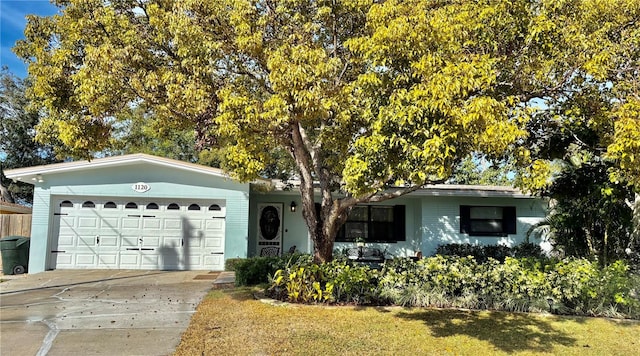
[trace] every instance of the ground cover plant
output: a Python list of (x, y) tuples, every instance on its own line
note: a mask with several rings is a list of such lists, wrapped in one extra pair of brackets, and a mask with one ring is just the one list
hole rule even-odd
[(265, 302), (254, 298), (257, 289), (237, 288), (228, 290), (214, 290), (200, 304), (175, 353), (176, 356), (187, 355), (308, 355), (312, 349), (314, 354), (342, 355), (410, 355), (420, 354), (499, 355), (503, 354), (614, 355), (634, 355), (640, 347), (637, 336), (640, 332), (640, 325), (637, 321), (489, 311), (448, 310), (415, 308), (311, 305)]

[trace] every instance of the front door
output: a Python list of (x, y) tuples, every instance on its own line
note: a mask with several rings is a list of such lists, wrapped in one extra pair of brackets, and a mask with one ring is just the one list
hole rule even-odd
[(257, 229), (258, 233), (257, 240), (257, 252), (259, 256), (277, 256), (281, 254), (282, 242), (283, 208), (283, 203), (260, 203), (258, 206), (258, 214)]

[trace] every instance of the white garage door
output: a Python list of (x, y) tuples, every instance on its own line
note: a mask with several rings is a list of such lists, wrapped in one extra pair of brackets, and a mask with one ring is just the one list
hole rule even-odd
[(53, 229), (50, 256), (50, 268), (160, 269), (209, 270), (224, 270), (225, 215), (226, 209), (224, 200), (178, 200), (174, 201), (154, 200), (146, 201), (75, 198), (57, 200)]

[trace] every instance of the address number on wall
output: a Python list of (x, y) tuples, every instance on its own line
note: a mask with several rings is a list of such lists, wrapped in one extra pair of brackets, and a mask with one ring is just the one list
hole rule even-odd
[(142, 193), (150, 190), (151, 188), (149, 184), (141, 182), (139, 182), (132, 185), (132, 189), (136, 192)]

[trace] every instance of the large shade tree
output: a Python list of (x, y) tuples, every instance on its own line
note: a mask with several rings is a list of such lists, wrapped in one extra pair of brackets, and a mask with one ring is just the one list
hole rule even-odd
[(638, 97), (637, 76), (639, 3), (634, 0), (600, 1), (482, 0), (457, 1), (287, 0), (115, 0), (59, 0), (60, 14), (52, 17), (29, 17), (24, 40), (15, 51), (29, 62), (29, 73), (33, 80), (32, 95), (47, 109), (48, 117), (39, 125), (38, 138), (44, 142), (56, 142), (63, 152), (84, 157), (113, 145), (113, 121), (142, 105), (149, 109), (158, 130), (195, 130), (200, 147), (215, 147), (226, 153), (223, 165), (240, 179), (251, 180), (275, 165), (274, 158), (290, 160), (299, 178), (304, 217), (312, 236), (316, 261), (331, 260), (334, 237), (354, 204), (390, 199), (447, 179), (461, 160), (473, 153), (492, 159), (511, 157), (523, 168), (520, 183), (534, 187), (545, 185), (549, 170), (545, 160), (534, 160), (526, 146), (525, 126), (534, 112), (551, 108), (539, 102), (569, 102), (583, 88), (612, 92), (611, 113), (601, 125), (609, 127), (611, 159), (616, 160), (616, 176), (633, 181), (639, 168), (632, 164), (637, 154)]

